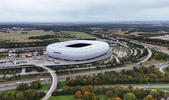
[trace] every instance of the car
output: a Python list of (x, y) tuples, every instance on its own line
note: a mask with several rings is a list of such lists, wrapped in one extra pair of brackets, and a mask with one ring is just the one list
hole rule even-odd
[(54, 61), (55, 64), (59, 64), (61, 62), (58, 62)]
[(33, 59), (36, 59), (36, 57), (33, 57)]
[(51, 59), (47, 59), (47, 61), (54, 61)]
[(166, 64), (169, 64), (169, 62), (166, 62)]
[(16, 83), (16, 84), (20, 84), (22, 82), (19, 81), (17, 82)]
[(40, 81), (44, 81), (44, 78), (41, 78)]
[(42, 60), (42, 58), (40, 57), (38, 57), (37, 60)]

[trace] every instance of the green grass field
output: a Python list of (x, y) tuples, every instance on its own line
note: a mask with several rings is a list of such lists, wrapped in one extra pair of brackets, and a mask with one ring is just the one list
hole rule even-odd
[[(41, 88), (37, 89), (37, 91), (39, 91), (48, 90), (50, 86), (50, 84), (43, 84)], [(8, 90), (0, 91), (0, 93), (7, 92), (15, 92), (17, 90), (13, 89)], [(31, 89), (29, 86), (28, 90), (34, 90), (36, 89)]]
[(153, 57), (151, 60), (148, 60), (142, 64), (145, 65), (149, 65), (161, 63), (165, 63), (167, 61), (155, 60)]
[(76, 39), (81, 39), (90, 38), (94, 38), (99, 39), (99, 38), (92, 36), (83, 32), (79, 32), (71, 31), (60, 31), (63, 33), (68, 33), (72, 35), (75, 35), (76, 37)]
[(77, 97), (76, 99), (74, 95), (64, 95), (62, 96), (52, 96), (47, 100), (78, 100)]
[[(80, 99), (75, 98), (75, 96), (73, 95), (63, 95), (61, 96), (52, 96), (47, 100), (82, 100)], [(99, 95), (100, 99), (98, 100), (105, 100), (106, 98), (107, 97), (103, 94)]]
[(163, 71), (168, 74), (169, 74), (169, 71), (166, 70), (166, 68), (164, 68)]
[[(108, 86), (116, 87), (122, 84), (109, 84), (111, 85), (95, 85), (93, 86), (100, 87), (110, 87)], [(131, 86), (129, 85), (136, 86), (149, 86), (146, 84), (123, 84), (125, 86)], [(67, 87), (66, 82), (67, 81), (61, 82), (63, 84), (57, 88), (59, 89), (64, 89), (62, 88)], [(151, 86), (160, 85), (168, 85), (168, 83), (155, 83), (151, 84)]]
[[(13, 42), (27, 42), (38, 41), (42, 41), (38, 39), (30, 39), (29, 41), (28, 37), (32, 36), (36, 36), (49, 35), (54, 35), (55, 32), (51, 31), (35, 30), (31, 30), (33, 31), (17, 31), (17, 33), (15, 33), (12, 31), (9, 32), (11, 33), (6, 33), (0, 32), (0, 40), (16, 40)], [(63, 33), (68, 33), (72, 35), (75, 35), (76, 37), (76, 39), (91, 38), (93, 38), (100, 39), (93, 36), (82, 32), (66, 31), (60, 31)], [(72, 40), (76, 40), (73, 38), (57, 38), (61, 41)], [(28, 32), (28, 34), (21, 34), (21, 32)]]
[(64, 82), (61, 82), (61, 86), (58, 86), (57, 89), (62, 89), (67, 86), (66, 83), (66, 81), (62, 81)]
[[(123, 34), (128, 32), (128, 30), (126, 31), (121, 31), (121, 29), (113, 29), (108, 31), (116, 34), (126, 35), (130, 35), (141, 36), (137, 33), (150, 34), (155, 34), (164, 33), (168, 33), (164, 31), (158, 32), (160, 33), (154, 32), (135, 32), (128, 34)], [(132, 29), (131, 27), (129, 30)]]

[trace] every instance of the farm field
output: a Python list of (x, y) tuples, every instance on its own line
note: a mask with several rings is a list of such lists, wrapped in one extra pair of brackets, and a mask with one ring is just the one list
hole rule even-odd
[[(12, 31), (9, 32), (11, 33), (6, 33), (0, 32), (0, 40), (10, 40), (12, 42), (27, 42), (38, 41), (42, 41), (39, 39), (29, 39), (29, 37), (34, 36), (50, 35), (55, 35), (55, 33), (60, 33), (60, 32), (47, 31), (39, 30), (33, 30), (31, 31), (18, 31), (15, 33)], [(78, 39), (93, 38), (100, 39), (98, 38), (97, 38), (88, 34), (82, 32), (66, 31), (61, 31), (61, 33), (66, 33), (69, 34), (74, 35), (77, 37), (75, 38), (56, 38), (59, 39), (61, 41), (74, 40)], [(28, 34), (21, 34), (21, 32), (28, 32)]]
[(154, 32), (133, 32), (129, 34), (123, 34), (126, 33), (130, 30), (125, 31), (121, 31), (121, 29), (111, 29), (113, 30), (109, 30), (109, 32), (122, 35), (129, 35), (142, 36), (137, 33), (148, 34), (155, 34), (164, 33), (168, 33), (164, 31), (162, 31), (158, 32), (160, 33)]

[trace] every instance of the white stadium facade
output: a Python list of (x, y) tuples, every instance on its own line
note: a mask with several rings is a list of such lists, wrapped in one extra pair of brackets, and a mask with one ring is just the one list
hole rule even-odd
[(109, 47), (108, 43), (99, 41), (80, 40), (75, 40), (71, 41), (68, 41), (56, 43), (48, 45), (46, 49), (47, 51), (48, 56), (55, 58), (66, 60), (76, 61), (92, 59), (103, 55), (107, 53), (109, 51)]

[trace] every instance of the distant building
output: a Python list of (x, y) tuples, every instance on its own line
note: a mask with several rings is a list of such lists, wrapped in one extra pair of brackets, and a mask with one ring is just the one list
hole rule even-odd
[(8, 52), (10, 50), (8, 49), (0, 49), (0, 52)]
[(23, 52), (22, 57), (32, 57), (32, 53), (24, 53)]
[(17, 54), (11, 53), (9, 53), (8, 56), (10, 57), (14, 56), (12, 57), (16, 57)]
[(38, 54), (37, 50), (36, 52), (33, 52), (33, 56), (37, 56)]

